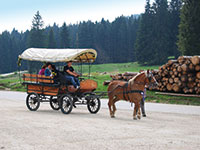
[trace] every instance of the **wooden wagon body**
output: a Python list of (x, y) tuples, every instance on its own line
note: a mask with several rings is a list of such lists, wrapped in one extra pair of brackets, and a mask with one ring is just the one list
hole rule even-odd
[[(73, 85), (68, 84), (63, 85), (62, 83), (57, 81), (52, 77), (43, 75), (33, 74), (23, 74), (23, 82), (22, 84), (26, 86), (28, 97), (27, 95), (26, 102), (28, 109), (32, 111), (36, 111), (39, 107), (41, 102), (50, 102), (50, 106), (55, 110), (61, 110), (65, 115), (71, 112), (73, 107), (80, 104), (83, 105), (87, 105), (88, 109), (91, 113), (97, 113), (100, 108), (100, 101), (99, 96), (95, 94), (94, 90), (95, 91), (97, 87), (97, 83), (93, 80), (89, 79), (83, 80), (80, 83), (80, 87), (78, 90), (73, 87)], [(58, 62), (68, 61), (81, 62), (87, 62), (92, 63), (96, 58), (96, 51), (92, 49), (64, 49), (60, 50), (56, 49), (36, 49), (32, 48), (27, 50), (19, 56), (19, 60), (22, 59), (33, 61), (40, 61), (45, 62), (43, 61)]]

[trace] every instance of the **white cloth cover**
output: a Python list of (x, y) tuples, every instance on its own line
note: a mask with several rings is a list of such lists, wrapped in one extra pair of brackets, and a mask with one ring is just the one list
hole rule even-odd
[(19, 59), (22, 59), (32, 61), (49, 62), (65, 62), (69, 61), (80, 62), (94, 62), (97, 56), (97, 52), (93, 49), (55, 49), (37, 48), (30, 48), (26, 50), (20, 55), (19, 54)]

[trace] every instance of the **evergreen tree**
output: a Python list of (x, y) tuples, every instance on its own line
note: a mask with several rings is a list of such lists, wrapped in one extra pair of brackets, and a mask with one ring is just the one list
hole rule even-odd
[(184, 56), (185, 55), (200, 55), (200, 15), (200, 0), (183, 0), (183, 7), (181, 11), (181, 19), (179, 27), (179, 33), (178, 37), (179, 39), (177, 45), (178, 43), (178, 48)]
[(55, 41), (53, 29), (51, 28), (49, 32), (48, 39), (48, 46), (46, 47), (51, 48), (55, 48), (56, 46), (56, 42)]
[[(0, 68), (0, 73), (5, 72), (16, 71), (16, 60), (18, 55), (27, 48), (32, 47), (66, 48), (70, 47), (75, 48), (93, 48), (98, 51), (98, 55), (96, 63), (121, 62), (133, 62), (137, 57), (137, 61), (141, 64), (145, 64), (149, 65), (154, 64), (161, 64), (166, 62), (168, 56), (178, 56), (177, 46), (175, 44), (177, 40), (178, 26), (180, 20), (179, 16), (181, 5), (181, 0), (171, 0), (170, 5), (167, 4), (167, 0), (156, 0), (151, 6), (150, 0), (146, 0), (145, 13), (139, 16), (134, 16), (126, 17), (122, 16), (118, 17), (112, 22), (107, 21), (103, 19), (99, 22), (84, 21), (77, 24), (66, 26), (65, 22), (62, 27), (58, 27), (55, 22), (53, 26), (45, 27), (39, 12), (35, 13), (32, 23), (31, 31), (28, 30), (25, 32), (20, 33), (14, 29), (11, 33), (6, 31), (0, 34), (0, 63), (3, 68)], [(189, 31), (190, 35), (192, 34), (196, 38), (192, 38), (188, 34), (182, 33), (179, 36), (179, 40), (182, 38), (189, 39), (191, 46), (199, 47), (198, 35), (200, 35), (198, 30), (199, 24), (194, 23), (199, 20), (198, 15), (198, 11), (199, 7), (192, 7), (193, 11), (189, 13), (189, 21), (196, 24), (192, 25), (188, 23), (180, 25), (185, 27), (187, 25), (189, 29), (185, 28), (181, 30)], [(199, 3), (185, 0), (185, 5), (187, 4), (191, 6), (198, 6)], [(36, 66), (40, 68), (40, 65), (33, 65), (28, 68), (36, 68)], [(191, 52), (193, 52), (193, 48), (186, 48)], [(188, 11), (183, 11), (185, 16)], [(186, 53), (184, 54), (193, 55), (193, 53)], [(189, 43), (184, 41), (184, 44)], [(45, 36), (47, 37), (45, 42)], [(191, 41), (195, 42), (191, 44)], [(25, 69), (26, 65), (23, 69)]]
[(15, 58), (17, 54), (15, 52), (16, 49), (17, 51), (17, 46), (15, 50), (14, 44), (14, 43), (9, 32), (8, 31), (4, 31), (0, 37), (0, 54), (1, 52), (0, 58), (1, 66), (0, 64), (1, 68), (0, 66), (0, 72), (10, 72), (15, 69), (16, 69), (16, 58)]
[(93, 22), (89, 21), (86, 22), (84, 21), (79, 24), (78, 33), (78, 42), (79, 48), (93, 48), (94, 44), (94, 32), (95, 26)]
[(69, 27), (69, 31), (70, 43), (70, 47), (74, 48), (78, 48), (79, 47), (78, 44), (78, 25), (76, 24), (71, 25), (70, 23)]
[(153, 31), (155, 32), (152, 38), (154, 42), (153, 43), (152, 48), (154, 48), (154, 53), (152, 56), (153, 59), (148, 63), (151, 64), (161, 64), (166, 63), (167, 59), (168, 61), (168, 56), (170, 56), (170, 51), (171, 51), (169, 42), (167, 41), (170, 41), (170, 37), (169, 34), (171, 31), (171, 29), (169, 27), (170, 23), (168, 7), (168, 3), (167, 0), (155, 0), (155, 2), (153, 5), (153, 9), (155, 13), (155, 19), (153, 27)]
[(133, 15), (129, 18), (128, 23), (128, 36), (127, 34), (128, 38), (128, 48), (127, 46), (128, 50), (127, 51), (129, 55), (128, 56), (127, 60), (128, 62), (132, 62), (136, 61), (136, 58), (134, 54), (135, 52), (135, 48), (134, 44), (136, 39), (137, 31), (138, 31), (139, 21), (138, 16), (133, 16)]
[(111, 38), (110, 25), (109, 21), (104, 20), (104, 18), (102, 18), (101, 22), (95, 22), (95, 27), (93, 35), (94, 41), (93, 39), (94, 44), (93, 44), (95, 49), (97, 50), (98, 54), (97, 60), (95, 60), (99, 63), (112, 62), (113, 58), (113, 56), (111, 52)]
[(112, 38), (112, 43), (113, 55), (114, 59), (113, 62), (118, 62), (122, 63), (123, 62), (127, 62), (129, 56), (128, 49), (128, 19), (126, 17), (122, 16), (117, 18), (116, 19), (112, 24), (111, 34)]
[(175, 56), (176, 59), (180, 54), (180, 50), (179, 52), (178, 49), (176, 42), (177, 44), (178, 38), (177, 39), (178, 31), (178, 26), (180, 23), (180, 11), (182, 4), (182, 0), (171, 0), (169, 7), (170, 16), (169, 20), (170, 18), (170, 24), (169, 29), (170, 27), (171, 32), (169, 32), (170, 37), (169, 42), (168, 40), (170, 47), (169, 45), (170, 50), (169, 55), (171, 56)]
[(145, 13), (141, 16), (141, 20), (138, 32), (137, 39), (135, 45), (135, 51), (137, 59), (140, 64), (149, 64), (147, 65), (161, 64), (165, 63), (167, 60), (168, 56), (170, 56), (170, 45), (168, 41), (170, 41), (170, 37), (169, 32), (170, 34), (170, 27), (169, 29), (170, 23), (168, 7), (168, 3), (167, 0), (155, 0), (151, 8), (150, 1), (151, 0), (147, 0), (146, 2)]
[(62, 27), (60, 35), (61, 39), (61, 48), (69, 48), (70, 46), (69, 29), (68, 31), (68, 29), (65, 22), (64, 22)]
[[(46, 44), (44, 30), (43, 25), (44, 27), (44, 23), (40, 14), (39, 11), (37, 11), (33, 18), (32, 23), (31, 32), (30, 30), (29, 38), (29, 42), (28, 47), (39, 48), (45, 48), (46, 46)], [(28, 62), (28, 69), (30, 73), (37, 73), (39, 71), (41, 64), (42, 63), (36, 62)]]
[(45, 43), (44, 28), (43, 30), (44, 23), (40, 14), (38, 10), (37, 12), (33, 18), (32, 23), (32, 25), (29, 37), (29, 47), (35, 47), (40, 48), (45, 47)]
[(145, 13), (141, 15), (141, 16), (139, 19), (140, 21), (137, 33), (137, 37), (135, 43), (135, 56), (137, 59), (138, 63), (143, 64), (141, 65), (147, 64), (152, 60), (153, 56), (151, 56), (155, 54), (155, 53), (154, 49), (152, 45), (154, 41), (152, 39), (154, 36), (153, 23), (154, 25), (154, 13), (150, 5), (150, 0), (146, 0)]

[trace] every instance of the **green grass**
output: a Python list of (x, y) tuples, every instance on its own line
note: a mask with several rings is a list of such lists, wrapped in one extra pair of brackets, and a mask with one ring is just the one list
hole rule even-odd
[[(111, 80), (110, 75), (111, 74), (121, 73), (128, 72), (137, 72), (140, 70), (154, 69), (158, 69), (159, 66), (140, 66), (139, 64), (135, 63), (122, 63), (118, 64), (103, 64), (93, 65), (91, 69), (91, 76), (90, 78), (98, 82), (98, 87), (96, 91), (106, 92), (107, 90), (107, 86), (103, 86), (103, 82), (106, 80)], [(199, 98), (189, 97), (172, 96), (162, 95), (156, 94), (155, 91), (147, 91), (147, 96), (146, 101), (150, 102), (159, 103), (179, 104), (190, 105), (196, 105), (200, 106), (200, 102)], [(16, 74), (5, 77), (1, 77), (0, 75), (0, 90), (4, 90), (6, 88), (15, 91), (26, 91), (24, 86), (22, 86), (19, 79), (19, 76)], [(84, 76), (88, 76), (88, 67), (87, 65), (83, 65), (83, 70)], [(76, 70), (81, 68), (77, 66), (73, 68), (77, 69)], [(107, 96), (108, 95), (104, 96), (107, 97)]]
[(24, 87), (20, 82), (19, 76), (16, 74), (15, 75), (11, 75), (7, 77), (1, 77), (0, 80), (0, 88), (1, 90), (6, 89), (16, 91), (25, 91), (25, 88)]
[(157, 95), (155, 91), (147, 91), (147, 96), (146, 101), (158, 103), (162, 103), (175, 104), (192, 105), (195, 105), (200, 106), (200, 99), (197, 97), (191, 97), (175, 96), (170, 96), (158, 94)]
[[(116, 73), (133, 72), (139, 72), (141, 70), (154, 69), (158, 69), (159, 66), (141, 66), (137, 63), (135, 62), (132, 62), (128, 63), (119, 63), (111, 64), (113, 63), (107, 64), (100, 64), (92, 65), (91, 68), (91, 72), (103, 72)], [(88, 65), (83, 65), (83, 73), (88, 73), (89, 67)], [(73, 67), (77, 69), (78, 70), (80, 70), (80, 67), (76, 66)]]

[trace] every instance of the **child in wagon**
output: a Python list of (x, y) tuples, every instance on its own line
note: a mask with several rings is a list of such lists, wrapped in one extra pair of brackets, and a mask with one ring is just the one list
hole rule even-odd
[(40, 70), (39, 73), (39, 75), (44, 75), (45, 74), (45, 70), (47, 66), (46, 65), (45, 63)]

